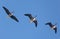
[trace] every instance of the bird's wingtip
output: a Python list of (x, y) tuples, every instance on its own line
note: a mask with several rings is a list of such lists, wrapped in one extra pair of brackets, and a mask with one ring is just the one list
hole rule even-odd
[(55, 28), (55, 35), (57, 32), (57, 28)]
[(23, 14), (26, 15), (28, 14)]
[(47, 25), (47, 23), (44, 24)]
[(55, 33), (56, 34), (57, 34), (56, 30)]
[(1, 6), (4, 7), (6, 6)]
[(44, 24), (47, 25), (52, 22), (48, 22)]
[(19, 20), (16, 20), (16, 22), (19, 22)]
[(2, 6), (2, 8), (5, 8), (5, 6)]
[(37, 24), (35, 26), (37, 29)]
[(24, 15), (26, 15), (25, 13)]

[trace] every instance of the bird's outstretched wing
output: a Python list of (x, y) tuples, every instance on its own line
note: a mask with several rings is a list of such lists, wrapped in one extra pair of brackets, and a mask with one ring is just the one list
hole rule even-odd
[(13, 15), (9, 17), (11, 17), (11, 18), (18, 22), (20, 21)]
[(44, 25), (50, 25), (48, 26), (53, 27), (52, 23), (50, 22), (49, 22)]
[(37, 20), (34, 20), (36, 21), (32, 21), (34, 22), (36, 27), (37, 27)]
[[(6, 13), (9, 15), (11, 14), (9, 10), (5, 7), (3, 5), (3, 9), (7, 12)], [(16, 21), (19, 22), (17, 18), (13, 15), (12, 15), (10, 16), (8, 17), (10, 17)]]
[(5, 7), (3, 5), (3, 8), (9, 16), (10, 13), (9, 10)]
[(57, 32), (57, 28), (58, 27), (54, 28), (56, 34)]
[(31, 20), (33, 18), (31, 14), (24, 14), (24, 15), (29, 17)]

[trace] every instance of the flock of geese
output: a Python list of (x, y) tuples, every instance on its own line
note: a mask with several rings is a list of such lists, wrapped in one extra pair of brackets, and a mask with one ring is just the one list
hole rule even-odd
[[(9, 17), (16, 21), (17, 22), (19, 22), (19, 20), (7, 9), (4, 5), (3, 8)], [(36, 18), (37, 17), (34, 17), (30, 14), (23, 14), (28, 17), (29, 17), (31, 23), (34, 22), (35, 23), (35, 27), (37, 27), (37, 23), (38, 25)], [(51, 29), (55, 31), (55, 33), (57, 33), (57, 29), (56, 24), (52, 24), (51, 22), (48, 22), (44, 25), (49, 25)]]

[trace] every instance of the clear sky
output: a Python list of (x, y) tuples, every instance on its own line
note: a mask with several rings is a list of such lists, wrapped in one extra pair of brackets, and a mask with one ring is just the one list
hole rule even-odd
[[(60, 39), (60, 0), (0, 0), (0, 39)], [(38, 22), (38, 24), (37, 29), (34, 24), (35, 23), (29, 23), (29, 21), (28, 17), (24, 16), (25, 13), (30, 13), (34, 16), (38, 15), (37, 16), (37, 18), (36, 18)], [(8, 16), (2, 7), (3, 6), (4, 6), (9, 9), (10, 12), (14, 12), (12, 13), (18, 18), (19, 22), (17, 22), (10, 18)], [(46, 22), (49, 22), (50, 20), (53, 24), (57, 23), (57, 25), (58, 31), (56, 35), (54, 31), (50, 29), (50, 27), (45, 25)]]

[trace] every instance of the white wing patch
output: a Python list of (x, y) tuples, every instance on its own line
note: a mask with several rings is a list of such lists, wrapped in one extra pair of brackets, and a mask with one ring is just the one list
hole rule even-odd
[(56, 26), (53, 26), (52, 29), (56, 28)]
[(35, 21), (37, 19), (35, 18), (32, 20)]
[(35, 18), (32, 20), (30, 20), (30, 24), (31, 23), (37, 19)]

